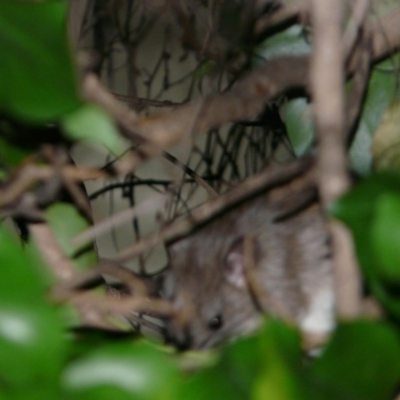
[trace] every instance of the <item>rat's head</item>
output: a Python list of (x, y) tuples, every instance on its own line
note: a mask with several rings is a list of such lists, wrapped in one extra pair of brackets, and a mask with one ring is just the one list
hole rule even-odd
[(226, 340), (254, 330), (259, 323), (260, 315), (250, 294), (246, 279), (243, 248), (243, 239), (239, 238), (229, 241), (215, 242), (215, 235), (210, 234), (209, 230), (203, 233), (198, 233), (175, 243), (169, 247), (170, 261), (170, 267), (165, 273), (162, 293), (163, 297), (172, 302), (176, 315), (172, 317), (166, 322), (167, 340), (181, 349), (202, 349), (212, 347)]

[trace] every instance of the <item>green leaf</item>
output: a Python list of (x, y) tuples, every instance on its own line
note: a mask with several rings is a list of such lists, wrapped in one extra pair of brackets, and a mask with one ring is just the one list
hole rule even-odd
[(0, 223), (0, 303), (4, 304), (6, 302), (25, 304), (29, 304), (30, 302), (34, 302), (41, 297), (45, 288), (45, 276), (43, 266), (31, 259), (23, 250), (22, 244), (16, 242)]
[(60, 318), (57, 309), (46, 302), (44, 290), (46, 285), (42, 267), (37, 258), (31, 258), (7, 231), (0, 225), (0, 370), (0, 381), (15, 393), (25, 391), (41, 393), (43, 398), (49, 398), (46, 393), (53, 393), (65, 356), (67, 346), (64, 340), (64, 334)]
[[(143, 341), (135, 343), (126, 343), (104, 346), (93, 351), (84, 356), (73, 361), (67, 366), (62, 377), (62, 385), (65, 391), (77, 399), (98, 399), (97, 395), (104, 390), (109, 399), (143, 399), (152, 400), (156, 399), (165, 400), (175, 400), (175, 390), (180, 381), (177, 367), (172, 360), (149, 344)], [(106, 398), (102, 394), (100, 398)]]
[(189, 399), (193, 400), (214, 399), (223, 399), (242, 400), (250, 398), (245, 394), (250, 390), (247, 387), (244, 393), (242, 387), (236, 385), (236, 377), (229, 374), (229, 368), (226, 372), (227, 365), (223, 364), (218, 364), (218, 366), (208, 368), (198, 372), (180, 387), (180, 392), (176, 399)]
[(98, 259), (93, 246), (93, 242), (89, 241), (85, 244), (79, 247), (72, 245), (71, 240), (79, 233), (90, 226), (87, 220), (79, 213), (75, 207), (70, 204), (64, 203), (57, 203), (49, 207), (45, 212), (46, 218), (60, 245), (67, 256), (71, 258), (83, 247), (88, 248), (88, 250), (79, 255), (79, 257), (73, 259), (74, 262), (80, 270), (86, 269), (93, 266)]
[(28, 150), (12, 144), (7, 141), (6, 139), (0, 136), (0, 164), (3, 163), (9, 166), (15, 166), (19, 164), (22, 160), (28, 156), (31, 152)]
[(312, 365), (310, 371), (310, 381), (319, 394), (312, 397), (313, 399), (330, 400), (353, 400), (357, 399), (368, 400), (379, 400), (391, 398), (400, 380), (400, 344), (398, 336), (391, 327), (380, 322), (364, 321), (356, 321), (356, 322), (340, 324), (321, 358)]
[[(370, 171), (372, 159), (370, 149), (373, 137), (381, 121), (385, 111), (395, 99), (397, 83), (397, 70), (392, 66), (399, 61), (393, 62), (393, 55), (391, 60), (386, 60), (375, 66), (373, 70), (369, 81), (366, 98), (364, 104), (355, 138), (350, 150), (350, 155), (352, 168), (360, 174), (365, 175)], [(399, 59), (398, 55), (395, 59)]]
[(282, 56), (295, 55), (302, 55), (309, 54), (311, 47), (304, 34), (302, 26), (299, 24), (290, 27), (284, 31), (276, 34), (268, 38), (260, 45), (256, 48), (255, 52), (256, 56), (265, 60)]
[(305, 400), (313, 397), (304, 383), (304, 375), (302, 370), (301, 357), (300, 337), (295, 330), (278, 321), (272, 321), (267, 323), (265, 331), (263, 333), (264, 342), (262, 347), (263, 361), (264, 366), (255, 383), (253, 391), (253, 399), (258, 400), (262, 400), (267, 398), (285, 400)]
[(64, 1), (28, 2), (9, 0), (0, 0), (0, 109), (16, 117), (35, 122), (43, 122), (56, 119), (62, 115), (75, 109), (80, 103), (76, 94), (76, 81), (66, 37), (66, 13), (68, 4)]
[(16, 304), (0, 303), (0, 380), (17, 389), (29, 386), (33, 387), (40, 382), (50, 387), (54, 385), (54, 380), (58, 381), (58, 377), (61, 371), (65, 356), (67, 345), (64, 341), (64, 334), (60, 319), (55, 309), (44, 303)]
[(223, 348), (218, 361), (210, 368), (202, 370), (196, 373), (182, 386), (178, 399), (202, 400), (207, 399), (263, 399), (267, 398), (276, 399), (298, 400), (311, 398), (304, 396), (306, 389), (302, 383), (300, 340), (296, 332), (281, 322), (269, 319), (258, 333), (252, 336), (241, 338)]
[(400, 194), (387, 193), (383, 193), (377, 200), (375, 212), (371, 227), (371, 232), (372, 250), (375, 252), (377, 260), (379, 260), (379, 274), (385, 279), (392, 284), (396, 283), (400, 285)]
[[(400, 318), (400, 298), (398, 294), (398, 282), (387, 278), (394, 275), (396, 267), (393, 260), (390, 260), (391, 256), (385, 256), (382, 260), (382, 240), (378, 238), (379, 232), (386, 229), (385, 225), (390, 218), (397, 219), (397, 212), (392, 216), (387, 213), (394, 211), (393, 198), (400, 197), (400, 176), (393, 172), (386, 172), (372, 175), (359, 183), (348, 193), (333, 205), (331, 212), (348, 225), (353, 235), (358, 258), (368, 284), (376, 297), (393, 316)], [(396, 246), (396, 238), (392, 237), (390, 247)], [(383, 211), (385, 215), (379, 215)], [(390, 224), (389, 228), (394, 226)]]
[(314, 138), (314, 134), (312, 122), (312, 117), (310, 107), (306, 99), (304, 98), (298, 98), (287, 102), (284, 107), (285, 121), (288, 134), (291, 144), (296, 156), (300, 157), (306, 154), (310, 149), (313, 143)]
[[(371, 75), (368, 87), (367, 96), (365, 101), (361, 118), (366, 124), (372, 137), (380, 123), (385, 111), (395, 99), (396, 96), (397, 72), (396, 68), (393, 68), (393, 57), (392, 59), (384, 61), (375, 66)], [(400, 56), (397, 55), (396, 59), (399, 60)]]
[(73, 113), (66, 116), (63, 120), (63, 125), (66, 135), (72, 139), (77, 140), (82, 140), (102, 145), (115, 154), (118, 154), (122, 149), (122, 144), (121, 139), (113, 121), (110, 116), (99, 108), (93, 105), (88, 104), (81, 107)]

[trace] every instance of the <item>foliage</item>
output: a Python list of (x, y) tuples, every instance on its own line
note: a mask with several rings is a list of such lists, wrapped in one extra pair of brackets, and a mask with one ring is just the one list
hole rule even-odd
[[(141, 339), (67, 333), (72, 321), (67, 309), (48, 300), (53, 278), (48, 275), (33, 242), (23, 246), (3, 225), (0, 230), (0, 399), (163, 399), (270, 399), (292, 400), (304, 399), (383, 400), (393, 396), (400, 381), (400, 342), (398, 324), (400, 317), (400, 268), (400, 176), (394, 172), (383, 172), (367, 177), (333, 207), (332, 213), (349, 225), (354, 236), (357, 252), (369, 288), (392, 318), (392, 322), (360, 320), (340, 323), (321, 356), (314, 360), (304, 360), (298, 332), (279, 321), (268, 320), (258, 334), (238, 340), (225, 346), (205, 363), (200, 363), (190, 372), (182, 372), (182, 366), (189, 355), (181, 356)], [(111, 118), (93, 105), (84, 103), (77, 94), (77, 79), (66, 38), (66, 2), (54, 0), (35, 2), (0, 0), (0, 109), (9, 119), (40, 126), (53, 123), (63, 127), (64, 140), (88, 140), (105, 146), (118, 153), (119, 139)], [(394, 94), (394, 74), (381, 73), (377, 68), (371, 77), (366, 106), (361, 117), (357, 136), (370, 140)], [(37, 146), (28, 145), (14, 124), (3, 121), (0, 126), (0, 182), (36, 151)], [(292, 143), (297, 154), (304, 154), (314, 140), (307, 97), (283, 101), (284, 113)], [(59, 202), (47, 209), (46, 216), (65, 253), (72, 258), (79, 250), (71, 247), (69, 239), (87, 224), (72, 206)], [(302, 37), (299, 43), (294, 37), (301, 34), (298, 27), (273, 38), (272, 53), (296, 53), (308, 50)], [(370, 159), (363, 140), (356, 140), (352, 151), (354, 166), (364, 174), (368, 173)], [(94, 262), (96, 255), (92, 252), (74, 259), (79, 268), (89, 268)]]

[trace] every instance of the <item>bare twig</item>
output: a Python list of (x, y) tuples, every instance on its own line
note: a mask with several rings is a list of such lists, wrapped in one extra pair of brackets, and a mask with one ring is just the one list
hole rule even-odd
[(262, 40), (264, 38), (272, 31), (283, 25), (289, 24), (296, 20), (301, 19), (301, 17), (309, 12), (309, 1), (298, 1), (293, 4), (283, 6), (282, 8), (275, 12), (271, 15), (266, 15), (258, 19), (254, 27), (254, 31), (257, 36), (258, 40)]
[(208, 220), (224, 210), (235, 205), (260, 192), (288, 183), (297, 177), (309, 170), (312, 164), (311, 160), (307, 159), (303, 159), (295, 162), (283, 168), (261, 173), (250, 177), (229, 192), (207, 202), (197, 208), (188, 216), (179, 218), (170, 224), (166, 225), (158, 231), (135, 243), (118, 254), (114, 261), (122, 262), (130, 259), (138, 255), (162, 241), (170, 241), (189, 233), (195, 226)]
[(122, 211), (109, 217), (103, 221), (97, 223), (92, 227), (80, 233), (71, 241), (75, 245), (82, 244), (88, 240), (100, 235), (119, 225), (123, 224), (138, 216), (160, 209), (165, 206), (167, 199), (165, 194), (160, 195), (155, 195), (136, 206)]
[(174, 313), (174, 311), (171, 303), (167, 301), (148, 297), (138, 297), (124, 296), (120, 298), (117, 298), (113, 296), (103, 296), (85, 292), (83, 293), (79, 292), (77, 293), (72, 293), (67, 301), (76, 306), (78, 310), (85, 314), (85, 311), (93, 312), (99, 315), (107, 314), (128, 316), (135, 312), (139, 312), (148, 313), (153, 315), (168, 316)]
[(180, 106), (185, 103), (179, 103), (168, 100), (161, 101), (152, 99), (136, 97), (123, 95), (114, 93), (113, 95), (120, 100), (129, 105), (135, 110), (140, 109), (147, 107), (155, 107), (159, 108), (176, 107)]
[(89, 200), (87, 196), (82, 187), (83, 186), (79, 187), (78, 183), (72, 180), (67, 176), (63, 173), (63, 168), (70, 164), (70, 159), (64, 148), (56, 148), (53, 146), (47, 144), (42, 146), (42, 152), (44, 155), (53, 166), (57, 172), (61, 183), (69, 193), (75, 205), (82, 211), (89, 221), (93, 221), (92, 211)]
[[(169, 113), (161, 112), (149, 117), (140, 118), (135, 126), (136, 131), (160, 146), (165, 147), (176, 142), (186, 135), (192, 125), (194, 133), (203, 132), (230, 121), (248, 120), (257, 116), (264, 107), (265, 102), (292, 88), (303, 87), (307, 84), (308, 57), (287, 57), (271, 61), (266, 64), (257, 68), (245, 78), (239, 82), (228, 92), (209, 95), (201, 100), (202, 104), (199, 112), (199, 101), (194, 101), (180, 107)], [(197, 114), (196, 122), (193, 127), (193, 120)], [(292, 65), (296, 65), (295, 70)]]
[(186, 174), (193, 178), (193, 179), (199, 186), (203, 187), (211, 197), (216, 197), (218, 194), (203, 178), (194, 171), (171, 154), (165, 151), (163, 153), (163, 157), (179, 168)]
[[(224, 123), (231, 121), (247, 120), (255, 117), (262, 109), (265, 102), (292, 88), (308, 86), (308, 72), (309, 61), (307, 56), (281, 58), (270, 61), (266, 64), (255, 69), (246, 77), (226, 93), (212, 94), (200, 100), (192, 101), (166, 113), (162, 111), (148, 117), (139, 117), (116, 99), (102, 87), (95, 76), (89, 74), (84, 80), (83, 91), (86, 98), (93, 101), (107, 109), (123, 128), (126, 135), (130, 139), (147, 145), (141, 148), (145, 155), (160, 154), (162, 149), (182, 139), (189, 132), (205, 132)], [(400, 7), (374, 24), (372, 31), (372, 39), (373, 59), (378, 60), (386, 56), (400, 46)], [(349, 72), (354, 71), (355, 65), (349, 65)], [(142, 158), (138, 157), (137, 162)]]
[(352, 14), (349, 21), (343, 40), (343, 56), (346, 60), (350, 55), (356, 44), (360, 32), (365, 25), (368, 17), (368, 13), (370, 5), (370, 0), (356, 0), (353, 4)]
[[(319, 149), (317, 162), (319, 178), (319, 188), (322, 201), (325, 207), (329, 206), (334, 200), (345, 192), (349, 186), (349, 178), (347, 174), (347, 160), (345, 150), (344, 132), (345, 126), (344, 99), (344, 81), (345, 81), (341, 26), (342, 12), (342, 2), (333, 3), (329, 0), (313, 0), (312, 4), (314, 28), (314, 44), (311, 67), (311, 81), (314, 107), (315, 123), (319, 140)], [(334, 252), (335, 290), (338, 316), (342, 318), (350, 318), (356, 316), (360, 311), (360, 281), (357, 268), (347, 249), (349, 244), (344, 228), (339, 226), (338, 222), (332, 221), (330, 225)]]
[(318, 158), (320, 181), (320, 188), (323, 202), (327, 206), (349, 187), (349, 183), (346, 170), (347, 166), (347, 161), (343, 144), (344, 140), (345, 119), (344, 112), (344, 65), (341, 46), (342, 40), (340, 28), (341, 24), (341, 4), (337, 3), (333, 6), (328, 0), (313, 0), (314, 25), (315, 29), (313, 54), (311, 66), (311, 79), (315, 120), (320, 146)]
[[(40, 181), (44, 181), (57, 176), (58, 172), (54, 167), (46, 165), (42, 166), (32, 164), (28, 164), (15, 173), (10, 182), (0, 189), (0, 206), (2, 207), (15, 201), (33, 185)], [(103, 178), (109, 176), (107, 172), (96, 169), (86, 168), (78, 168), (74, 166), (68, 165), (62, 168), (62, 172), (67, 179), (76, 182), (80, 182), (92, 179)]]
[(376, 20), (372, 25), (371, 31), (372, 43), (372, 56), (375, 62), (380, 60), (400, 49), (400, 5), (386, 15)]
[(346, 147), (349, 148), (356, 132), (356, 127), (362, 108), (363, 102), (368, 85), (370, 75), (371, 53), (371, 42), (370, 31), (366, 23), (361, 32), (360, 42), (356, 49), (354, 54), (357, 59), (357, 65), (353, 79), (351, 90), (348, 100), (346, 130), (347, 134), (346, 141)]

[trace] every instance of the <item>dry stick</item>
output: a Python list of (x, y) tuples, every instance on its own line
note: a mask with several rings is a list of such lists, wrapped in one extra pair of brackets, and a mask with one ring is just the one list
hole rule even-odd
[(81, 320), (81, 326), (88, 326), (98, 328), (102, 328), (118, 330), (108, 319), (112, 316), (120, 315), (129, 318), (136, 312), (140, 312), (167, 317), (173, 314), (172, 306), (169, 302), (155, 298), (133, 297), (129, 296), (118, 298), (111, 295), (107, 297), (85, 292), (71, 293), (67, 301), (74, 306), (79, 311)]
[[(301, 87), (306, 87), (308, 83), (308, 74), (309, 60), (307, 56), (298, 56), (296, 57), (284, 57), (273, 60), (253, 70), (249, 75), (239, 82), (228, 92), (206, 96), (203, 100), (203, 105), (197, 119), (197, 124), (193, 127), (194, 132), (205, 132), (226, 122), (250, 119), (256, 116), (262, 109), (265, 102), (292, 88)], [(198, 101), (193, 101), (167, 113), (160, 112), (148, 117), (139, 118), (130, 128), (160, 146), (165, 147), (177, 142), (186, 134), (198, 110)], [(400, 47), (400, 7), (373, 25), (372, 34), (373, 59), (378, 60)], [(349, 72), (354, 71), (354, 66), (349, 66)]]
[(103, 275), (107, 275), (117, 280), (122, 282), (129, 288), (130, 292), (136, 295), (144, 297), (149, 295), (149, 291), (145, 280), (134, 272), (108, 259), (101, 259), (96, 267), (93, 268), (75, 275), (73, 279), (71, 279), (67, 282), (62, 282), (61, 285), (55, 285), (53, 289), (53, 297), (59, 301), (64, 301), (70, 297), (74, 293), (88, 287), (88, 286), (93, 287), (105, 284)]
[(373, 23), (371, 31), (372, 41), (372, 56), (374, 61), (378, 61), (393, 53), (400, 48), (400, 6), (394, 9), (388, 14), (383, 17), (378, 19)]
[(148, 213), (153, 211), (162, 209), (165, 205), (167, 197), (165, 194), (155, 195), (135, 206), (119, 212), (97, 223), (92, 227), (80, 233), (72, 239), (72, 245), (78, 245), (82, 244), (88, 240), (103, 234), (120, 225), (130, 221), (134, 218)]
[[(217, 194), (214, 189), (197, 174), (170, 154), (162, 150), (159, 144), (155, 144), (146, 137), (136, 132), (135, 128), (135, 124), (137, 120), (137, 114), (120, 102), (110, 93), (104, 88), (97, 77), (93, 74), (88, 74), (85, 79), (83, 86), (84, 96), (89, 100), (93, 101), (102, 107), (106, 109), (121, 126), (121, 133), (125, 135), (128, 139), (132, 140), (140, 145), (133, 153), (137, 156), (132, 158), (122, 168), (128, 171), (134, 169), (137, 163), (146, 158), (156, 155), (161, 155), (169, 161), (180, 168), (190, 176), (212, 196), (216, 196)], [(195, 112), (192, 121), (192, 126), (197, 117)], [(120, 163), (119, 173), (122, 173), (121, 167), (122, 163)], [(191, 132), (189, 126), (187, 132)]]
[[(262, 109), (265, 102), (292, 88), (308, 86), (308, 74), (309, 60), (307, 56), (296, 56), (270, 60), (266, 64), (254, 69), (249, 75), (235, 85), (229, 92), (209, 95), (200, 100), (193, 101), (168, 112), (159, 112), (147, 117), (140, 117), (104, 89), (94, 75), (86, 75), (83, 84), (83, 93), (86, 98), (104, 107), (118, 122), (122, 126), (127, 137), (135, 141), (140, 140), (151, 144), (149, 154), (161, 154), (161, 149), (178, 142), (192, 128), (194, 132), (205, 132), (226, 122), (250, 119), (256, 116)], [(400, 6), (375, 23), (371, 31), (372, 41), (372, 58), (378, 61), (400, 47)], [(137, 157), (128, 168), (132, 168), (139, 161), (141, 157)], [(355, 66), (349, 66), (349, 72), (354, 71)], [(203, 102), (199, 113), (199, 102)]]
[(358, 39), (360, 31), (366, 22), (370, 5), (370, 0), (358, 0), (353, 3), (353, 8), (351, 16), (343, 38), (344, 42), (343, 47), (343, 56), (345, 60), (349, 57), (352, 51), (353, 51)]
[(163, 227), (158, 231), (139, 241), (119, 253), (114, 259), (117, 262), (123, 262), (129, 260), (154, 246), (161, 241), (170, 241), (189, 233), (194, 227), (200, 223), (210, 219), (225, 209), (233, 206), (256, 194), (290, 182), (297, 177), (301, 175), (311, 168), (312, 162), (310, 159), (303, 159), (279, 169), (260, 173), (250, 177), (230, 191), (214, 199), (210, 200), (197, 208), (188, 216), (182, 217)]
[(294, 4), (291, 4), (283, 7), (271, 15), (265, 15), (258, 19), (256, 23), (254, 28), (254, 32), (258, 39), (261, 40), (267, 36), (271, 31), (282, 25), (290, 23), (300, 18), (309, 11), (309, 1), (298, 1)]
[[(78, 209), (82, 211), (88, 220), (93, 221), (93, 216), (92, 211), (89, 200), (87, 197), (86, 193), (84, 194), (81, 189), (78, 185), (78, 183), (70, 179), (63, 173), (63, 169), (66, 165), (70, 165), (70, 160), (66, 152), (64, 150), (61, 154), (57, 154), (57, 150), (54, 146), (48, 145), (42, 145), (42, 152), (57, 172), (57, 173), (62, 185), (64, 186), (69, 193), (73, 202), (77, 207)], [(59, 152), (63, 150), (58, 149)]]
[(133, 312), (143, 312), (155, 315), (169, 316), (174, 313), (173, 307), (170, 302), (156, 298), (144, 297), (133, 297), (129, 296), (118, 298), (111, 296), (101, 296), (97, 294), (85, 292), (76, 292), (70, 294), (68, 301), (72, 304), (76, 305), (78, 309), (94, 309), (101, 313), (102, 311), (108, 313), (124, 315), (129, 315)]
[(272, 60), (256, 69), (232, 88), (229, 92), (209, 95), (200, 100), (196, 100), (167, 113), (161, 112), (148, 117), (139, 118), (137, 122), (132, 128), (144, 137), (162, 147), (166, 147), (180, 140), (190, 129), (194, 120), (193, 133), (205, 132), (226, 122), (251, 119), (256, 117), (263, 109), (265, 102), (292, 88), (304, 87), (307, 82), (308, 62), (308, 57), (287, 57), (279, 59)]
[(161, 101), (147, 98), (136, 97), (114, 93), (113, 94), (116, 98), (128, 104), (132, 108), (136, 109), (136, 107), (144, 108), (147, 107), (157, 107), (159, 108), (176, 107), (180, 106), (185, 103), (179, 103), (168, 100)]
[[(33, 185), (39, 181), (47, 180), (57, 176), (58, 172), (53, 166), (40, 166), (32, 164), (28, 164), (17, 171), (16, 176), (11, 182), (0, 189), (0, 207), (13, 203), (15, 201)], [(62, 172), (65, 177), (71, 181), (80, 182), (86, 180), (108, 177), (110, 175), (104, 171), (101, 171), (97, 169), (85, 168), (79, 168), (69, 165), (62, 168)]]
[[(314, 35), (314, 45), (311, 66), (311, 85), (313, 97), (315, 123), (319, 142), (319, 149), (317, 161), (318, 169), (318, 185), (323, 205), (327, 207), (349, 188), (350, 182), (347, 173), (347, 161), (345, 149), (345, 140), (344, 83), (345, 79), (341, 29), (342, 17), (342, 3), (329, 0), (312, 0)], [(352, 253), (351, 242), (344, 227), (337, 222), (331, 221), (330, 226), (334, 257), (335, 294), (338, 317), (343, 318), (353, 318), (359, 314), (361, 301), (359, 272)]]
[[(204, 132), (213, 127), (228, 121), (238, 120), (251, 118), (259, 112), (263, 106), (264, 102), (293, 87), (307, 86), (309, 57), (301, 57), (289, 57), (271, 61), (267, 64), (256, 69), (233, 88), (230, 92), (207, 96), (202, 100), (203, 104), (194, 131)], [(198, 112), (199, 102), (195, 101), (180, 107), (168, 113), (158, 113), (150, 117), (138, 119), (136, 114), (117, 101), (101, 87), (94, 76), (87, 76), (85, 80), (84, 89), (86, 96), (100, 104), (108, 110), (135, 140), (141, 136), (142, 140), (151, 140), (152, 145), (163, 147), (179, 141), (193, 124), (193, 120)], [(381, 19), (382, 26), (375, 24), (373, 31), (373, 55), (375, 59), (380, 59), (400, 46), (400, 7)], [(140, 242), (123, 256), (126, 260), (129, 254), (136, 255), (155, 244), (162, 238), (171, 238), (175, 236), (165, 227), (162, 232), (158, 232)], [(186, 225), (181, 222), (177, 232), (181, 234), (190, 230), (193, 224)], [(354, 66), (349, 68), (354, 71)]]
[(218, 193), (199, 175), (196, 172), (180, 161), (170, 153), (164, 151), (163, 153), (163, 157), (165, 158), (173, 164), (177, 166), (184, 172), (192, 178), (197, 184), (205, 189), (211, 197), (215, 197), (218, 196)]
[[(63, 252), (49, 227), (45, 222), (38, 224), (30, 224), (29, 229), (32, 236), (41, 254), (46, 261), (49, 268), (59, 282), (52, 292), (55, 294), (55, 300), (60, 300), (59, 292), (64, 293), (71, 282), (80, 280), (69, 258)], [(92, 308), (89, 313), (86, 306), (75, 302), (76, 308), (80, 316), (80, 320), (87, 325), (110, 329), (116, 328), (104, 318), (103, 314), (97, 310)]]
[(354, 75), (350, 95), (348, 96), (347, 115), (347, 126), (346, 131), (348, 132), (346, 140), (346, 147), (349, 148), (356, 132), (356, 128), (359, 116), (361, 112), (365, 94), (369, 84), (371, 57), (371, 38), (367, 21), (361, 30), (359, 44), (355, 50), (355, 55), (357, 64)]

